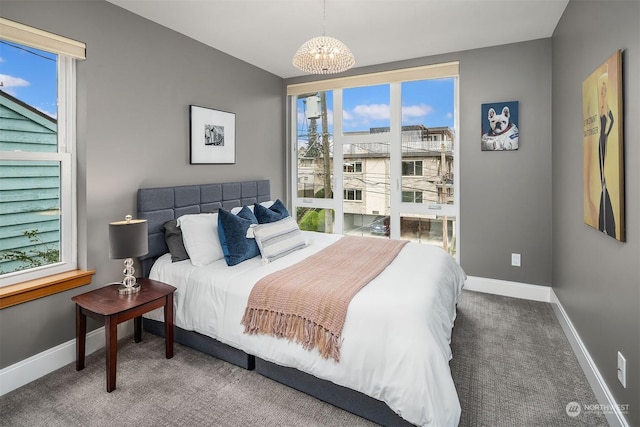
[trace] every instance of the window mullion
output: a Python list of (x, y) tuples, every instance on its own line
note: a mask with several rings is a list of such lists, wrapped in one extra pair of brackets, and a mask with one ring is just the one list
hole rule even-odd
[(75, 70), (76, 62), (68, 57), (59, 57), (59, 105), (59, 128), (63, 130), (58, 135), (59, 151), (68, 155), (68, 161), (62, 177), (67, 181), (61, 183), (60, 206), (62, 211), (61, 222), (61, 259), (72, 268), (76, 268), (78, 255), (77, 250), (77, 172), (75, 166), (77, 157), (76, 150), (76, 82)]
[(400, 239), (400, 206), (402, 199), (401, 189), (402, 171), (402, 130), (401, 83), (391, 83), (390, 86), (390, 179), (390, 230), (392, 239)]
[(344, 211), (343, 200), (337, 200), (338, 195), (343, 194), (344, 185), (343, 180), (344, 171), (343, 173), (343, 145), (345, 141), (343, 137), (343, 93), (342, 89), (333, 90), (333, 155), (334, 177), (334, 200), (336, 200), (335, 211), (334, 233), (338, 234), (342, 234), (344, 230), (344, 220), (343, 213)]

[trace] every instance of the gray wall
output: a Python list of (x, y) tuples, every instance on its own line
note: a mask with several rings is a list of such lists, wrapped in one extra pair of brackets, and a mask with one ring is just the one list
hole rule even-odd
[[(551, 38), (533, 41), (359, 68), (346, 73), (350, 75), (428, 65), (456, 60), (460, 61), (460, 181), (461, 193), (459, 250), (461, 264), (468, 275), (547, 286), (551, 286), (551, 188)], [(519, 101), (520, 149), (512, 152), (481, 152), (480, 147), (481, 123), (481, 103)], [(511, 267), (511, 252), (522, 254), (522, 267)], [(285, 85), (313, 80), (316, 76), (287, 79)]]
[[(640, 218), (640, 177), (638, 172), (640, 155), (640, 89), (638, 81), (640, 74), (640, 1), (605, 1), (593, 2), (571, 1), (553, 35), (553, 246), (554, 250), (553, 283), (555, 291), (618, 403), (631, 405), (627, 419), (631, 425), (640, 426)], [(626, 205), (626, 243), (621, 243), (583, 224), (582, 173), (582, 81), (619, 48), (623, 53), (623, 93)], [(622, 388), (616, 377), (616, 351), (621, 351), (627, 359), (627, 389)]]
[[(108, 259), (107, 223), (135, 212), (135, 195), (138, 187), (229, 181), (260, 178), (270, 178), (274, 197), (284, 197), (285, 162), (283, 92), (282, 79), (103, 1), (3, 1), (0, 9), (3, 17), (87, 43), (87, 60), (78, 63), (78, 194), (81, 267), (98, 270), (91, 285), (9, 308), (0, 311), (0, 369), (74, 338), (74, 308), (70, 297), (122, 278), (122, 261)], [(236, 165), (189, 165), (189, 104), (209, 107), (236, 113), (237, 149)]]
[[(638, 116), (638, 81), (628, 76), (638, 76), (638, 2), (576, 2), (572, 0), (553, 38), (419, 59), (352, 70), (349, 75), (460, 60), (461, 222), (460, 251), (462, 264), (469, 275), (549, 286), (553, 286), (619, 403), (632, 404), (629, 420), (638, 425), (639, 342), (640, 262), (638, 219)], [(78, 65), (79, 109), (79, 174), (80, 250), (82, 266), (99, 270), (92, 285), (0, 311), (1, 368), (73, 338), (73, 308), (69, 297), (120, 277), (120, 262), (109, 260), (106, 245), (106, 223), (134, 210), (136, 187), (270, 177), (274, 195), (285, 197), (284, 103), (281, 79), (103, 2), (2, 2), (2, 16), (88, 42), (88, 59)], [(621, 244), (582, 225), (581, 125), (581, 81), (617, 48), (625, 48), (627, 243)], [(236, 166), (188, 166), (188, 108), (189, 103), (236, 112), (239, 148)], [(480, 106), (483, 102), (520, 101), (521, 148), (514, 152), (480, 152)], [(615, 379), (615, 353), (619, 348), (627, 356), (630, 386), (624, 391)], [(522, 253), (522, 268), (510, 267), (510, 252)], [(296, 78), (285, 83), (301, 82), (312, 78)]]

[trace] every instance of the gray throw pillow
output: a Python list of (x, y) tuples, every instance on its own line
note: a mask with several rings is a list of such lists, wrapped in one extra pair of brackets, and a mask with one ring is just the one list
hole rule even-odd
[(165, 231), (165, 241), (171, 255), (172, 263), (189, 259), (189, 256), (186, 250), (183, 242), (182, 231), (177, 225), (177, 220), (174, 219), (166, 222), (163, 226)]

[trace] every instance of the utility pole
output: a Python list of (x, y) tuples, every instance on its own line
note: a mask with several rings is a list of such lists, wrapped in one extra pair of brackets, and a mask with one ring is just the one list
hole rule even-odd
[[(444, 139), (441, 144), (440, 176), (441, 187), (441, 191), (440, 193), (441, 197), (440, 204), (446, 204), (446, 179), (447, 175), (444, 170), (446, 163), (446, 145)], [(442, 218), (443, 247), (445, 251), (449, 252), (448, 245), (448, 222), (447, 217), (445, 214)]]
[(305, 153), (305, 157), (318, 157), (318, 153), (317, 142), (318, 138), (317, 131), (317, 118), (309, 118), (309, 139), (307, 145), (307, 150)]
[[(322, 132), (322, 139), (324, 175), (324, 198), (328, 199), (333, 197), (331, 187), (331, 163), (329, 141), (328, 123), (327, 112), (326, 92), (320, 92), (321, 106)], [(331, 209), (325, 209), (325, 232), (329, 233), (333, 233), (333, 221)]]

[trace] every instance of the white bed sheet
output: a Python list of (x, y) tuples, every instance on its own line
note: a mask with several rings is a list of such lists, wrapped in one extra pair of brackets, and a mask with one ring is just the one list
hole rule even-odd
[[(467, 276), (453, 258), (439, 248), (411, 242), (406, 245), (391, 265), (357, 294), (350, 303), (342, 335), (341, 360), (338, 364), (332, 359), (322, 359), (317, 350), (309, 351), (292, 342), (265, 335), (247, 335), (240, 322), (252, 287), (261, 277), (300, 261), (336, 241), (341, 235), (305, 232), (309, 246), (266, 265), (257, 257), (229, 268), (223, 259), (203, 267), (194, 267), (188, 260), (173, 264), (167, 253), (152, 268), (150, 278), (171, 284), (177, 288), (174, 298), (176, 326), (204, 334), (248, 353), (283, 366), (292, 367), (315, 376), (358, 391), (384, 402), (399, 415), (413, 424), (424, 426), (457, 426), (460, 415), (460, 405), (449, 368), (451, 331), (456, 314), (456, 303)], [(163, 321), (162, 312), (157, 310), (145, 316), (156, 320)]]

